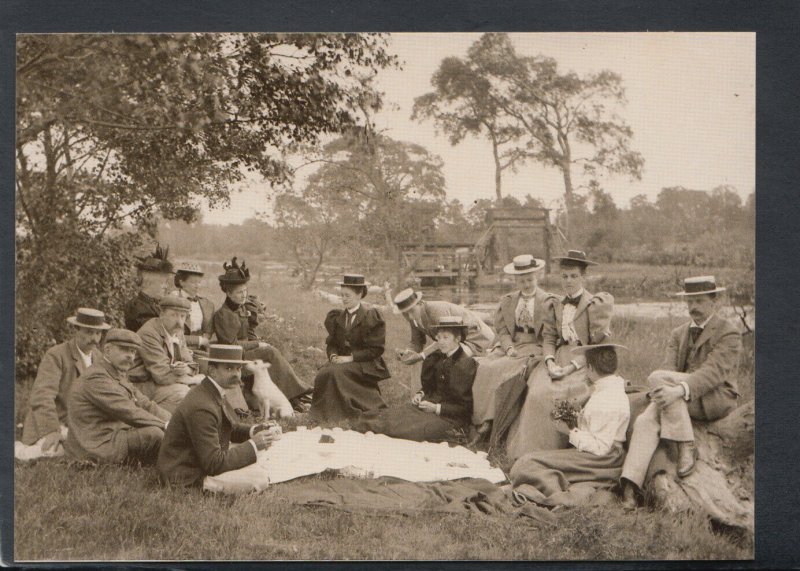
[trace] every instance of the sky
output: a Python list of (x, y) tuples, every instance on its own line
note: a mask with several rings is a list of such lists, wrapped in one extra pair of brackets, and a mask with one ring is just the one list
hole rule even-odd
[[(514, 33), (509, 35), (519, 55), (543, 55), (555, 58), (561, 72), (574, 71), (580, 75), (608, 69), (621, 75), (628, 104), (619, 111), (635, 133), (630, 147), (644, 155), (645, 162), (642, 180), (631, 181), (624, 177), (603, 178), (600, 183), (620, 207), (627, 206), (631, 197), (642, 194), (653, 200), (663, 187), (677, 186), (706, 191), (724, 184), (734, 186), (744, 200), (755, 188), (755, 33)], [(434, 125), (410, 120), (414, 99), (432, 90), (430, 79), (443, 59), (450, 56), (463, 57), (481, 34), (467, 33), (402, 33), (389, 36), (389, 49), (403, 61), (403, 70), (382, 70), (376, 83), (384, 91), (388, 105), (374, 117), (378, 130), (395, 139), (420, 144), (443, 159), (447, 199), (457, 198), (467, 207), (478, 198), (494, 198), (494, 165), (489, 141), (472, 137), (452, 147), (444, 134), (437, 134)], [(503, 193), (521, 198), (529, 194), (542, 200), (547, 207), (555, 208), (563, 194), (563, 181), (558, 170), (528, 163), (516, 173), (503, 174)], [(232, 192), (230, 208), (203, 211), (204, 222), (218, 224), (238, 223), (260, 212), (269, 212), (268, 187), (263, 181), (252, 179), (237, 192)]]

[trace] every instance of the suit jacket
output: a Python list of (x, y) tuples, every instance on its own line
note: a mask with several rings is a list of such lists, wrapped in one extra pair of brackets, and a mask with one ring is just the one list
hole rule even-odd
[(160, 316), (160, 307), (157, 298), (152, 297), (140, 291), (137, 296), (128, 302), (125, 307), (124, 312), (125, 327), (130, 330), (136, 332), (148, 321), (154, 317)]
[(436, 375), (425, 377), (424, 375), (422, 389), (425, 394), (424, 399), (437, 404), (441, 404), (441, 416), (463, 424), (470, 423), (473, 405), (472, 387), (477, 369), (477, 362), (465, 353), (460, 346), (454, 354), (441, 360), (437, 365)]
[(158, 385), (168, 385), (178, 382), (181, 377), (170, 368), (170, 364), (179, 361), (194, 363), (193, 353), (188, 349), (182, 330), (176, 336), (179, 340), (179, 354), (175, 355), (172, 343), (168, 340), (168, 333), (159, 319), (152, 319), (140, 328), (137, 333), (142, 340), (142, 346), (139, 350), (132, 369), (128, 372), (128, 378), (133, 382), (142, 382), (151, 380)]
[(352, 355), (354, 363), (361, 363), (363, 373), (382, 379), (390, 378), (390, 374), (383, 358), (385, 346), (385, 323), (379, 310), (362, 302), (354, 317), (350, 328), (346, 324), (346, 310), (342, 309), (331, 310), (327, 315), (324, 323), (328, 334), (326, 341), (326, 352), (329, 359), (333, 355), (345, 356)]
[(130, 428), (153, 426), (163, 429), (170, 417), (170, 413), (151, 401), (128, 381), (124, 374), (120, 373), (104, 358), (86, 370), (76, 382), (69, 400), (68, 415), (68, 434), (64, 447), (69, 455), (80, 460), (92, 459), (114, 461), (122, 460), (113, 456), (114, 449), (113, 440), (116, 432)]
[[(494, 328), (496, 333), (495, 344), (501, 346), (505, 352), (515, 344), (518, 333), (516, 329), (516, 309), (521, 295), (521, 291), (515, 291), (502, 297), (494, 317)], [(555, 295), (544, 291), (538, 287), (534, 295), (534, 333), (538, 344), (542, 344), (542, 335), (544, 324), (544, 317), (552, 310), (550, 304), (558, 299)]]
[[(200, 306), (202, 313), (202, 321), (200, 329), (192, 331), (189, 324), (188, 319), (184, 327), (184, 335), (187, 345), (191, 348), (195, 348), (199, 347), (199, 340), (200, 336), (205, 336), (209, 341), (214, 333), (213, 320), (215, 309), (214, 304), (208, 299), (197, 295), (197, 300)], [(183, 289), (177, 289), (170, 294), (189, 299), (187, 295)]]
[(494, 331), (471, 311), (463, 307), (453, 303), (442, 301), (427, 301), (421, 302), (423, 310), (421, 316), (421, 322), (417, 326), (411, 325), (411, 346), (414, 351), (423, 353), (427, 356), (438, 350), (437, 344), (432, 343), (425, 347), (427, 338), (435, 339), (433, 330), (435, 326), (443, 316), (461, 316), (464, 323), (468, 325), (468, 331), (465, 343), (476, 354), (480, 354), (490, 348), (494, 340)]
[(257, 348), (260, 339), (255, 330), (257, 323), (257, 316), (245, 305), (235, 305), (227, 296), (225, 301), (219, 309), (213, 314), (213, 327), (218, 343), (227, 344), (239, 344), (245, 351)]
[[(614, 297), (610, 294), (605, 292), (594, 294), (584, 290), (576, 310), (573, 327), (582, 345), (591, 345), (601, 343), (611, 338), (610, 324), (613, 312)], [(563, 298), (551, 300), (550, 309), (545, 315), (543, 333), (543, 353), (545, 357), (549, 355), (555, 356), (557, 348), (565, 343), (561, 334), (563, 315)]]
[[(59, 431), (61, 425), (67, 425), (67, 410), (69, 395), (74, 381), (87, 369), (74, 339), (48, 349), (38, 367), (36, 378), (31, 389), (28, 403), (29, 407), (24, 423), (22, 441), (25, 445), (31, 445), (41, 438), (50, 433)], [(92, 350), (93, 365), (97, 363), (103, 358), (99, 351)]]
[[(216, 475), (252, 464), (256, 461), (256, 453), (252, 444), (244, 442), (250, 438), (249, 432), (252, 425), (240, 423), (230, 404), (226, 402), (211, 381), (206, 377), (200, 384), (192, 388), (176, 409), (167, 429), (159, 451), (157, 466), (162, 482), (187, 486), (200, 485), (206, 475)], [(230, 447), (231, 442), (242, 444)]]
[(735, 407), (738, 390), (736, 379), (742, 345), (741, 335), (733, 324), (715, 314), (711, 318), (704, 328), (693, 347), (691, 347), (689, 329), (693, 322), (682, 325), (672, 331), (667, 347), (664, 361), (661, 368), (666, 370), (689, 373), (686, 381), (690, 394), (689, 411), (692, 418), (703, 420), (714, 420), (723, 417)]

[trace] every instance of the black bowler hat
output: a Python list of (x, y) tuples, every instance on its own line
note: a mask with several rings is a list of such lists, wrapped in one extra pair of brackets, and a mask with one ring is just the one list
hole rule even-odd
[(711, 276), (700, 276), (685, 278), (684, 283), (684, 291), (673, 294), (680, 297), (703, 295), (721, 292), (727, 289), (724, 287), (718, 287), (715, 280), (715, 278), (712, 274)]
[(103, 330), (107, 330), (111, 329), (111, 326), (105, 322), (105, 316), (103, 312), (95, 309), (87, 308), (78, 308), (75, 315), (67, 318), (67, 322), (76, 326), (90, 329)]
[(361, 296), (362, 298), (366, 296), (368, 292), (368, 287), (370, 283), (365, 281), (365, 277), (360, 274), (344, 274), (343, 279), (340, 281), (336, 282), (338, 286), (342, 287), (353, 288), (361, 291)]
[(567, 254), (563, 256), (557, 256), (552, 259), (562, 262), (571, 262), (575, 264), (584, 266), (585, 267), (589, 265), (597, 265), (597, 263), (593, 261), (587, 259), (586, 253), (584, 251), (574, 250), (568, 250)]

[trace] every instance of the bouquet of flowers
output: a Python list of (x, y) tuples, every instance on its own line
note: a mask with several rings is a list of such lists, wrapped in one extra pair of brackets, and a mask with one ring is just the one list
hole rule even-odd
[(556, 400), (551, 414), (552, 419), (557, 421), (560, 420), (565, 422), (570, 429), (577, 427), (577, 421), (581, 408), (574, 402), (570, 400)]

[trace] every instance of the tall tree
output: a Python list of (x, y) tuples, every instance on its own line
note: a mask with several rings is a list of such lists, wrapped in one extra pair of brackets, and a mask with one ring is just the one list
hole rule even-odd
[[(372, 34), (175, 34), (167, 35), (21, 35), (17, 42), (16, 232), (17, 238), (17, 292), (18, 356), (35, 363), (49, 336), (63, 336), (64, 318), (79, 304), (99, 305), (115, 319), (132, 287), (131, 255), (141, 231), (154, 232), (156, 216), (192, 221), (202, 198), (213, 206), (226, 203), (231, 187), (252, 170), (274, 184), (286, 181), (288, 170), (282, 153), (296, 145), (317, 142), (322, 135), (337, 133), (359, 124), (358, 102), (364, 98), (362, 78), (396, 62), (385, 50), (385, 37)], [(88, 281), (100, 264), (115, 270)]]
[[(615, 111), (626, 102), (621, 76), (607, 70), (580, 76), (573, 72), (560, 73), (555, 58), (539, 55), (531, 57), (519, 56), (506, 33), (486, 33), (470, 48), (468, 58), (475, 63), (476, 71), (490, 83), (489, 95), (496, 106), (515, 120), (518, 127), (524, 130), (527, 138), (526, 155), (544, 165), (559, 168), (563, 177), (567, 232), (569, 236), (569, 223), (575, 204), (575, 191), (582, 186), (575, 179), (578, 174), (593, 178), (601, 173), (624, 174), (636, 179), (640, 178), (645, 159), (637, 152), (630, 149), (633, 131)], [(580, 174), (573, 171), (576, 164), (581, 166)]]
[(384, 135), (358, 131), (336, 139), (325, 146), (319, 156), (306, 163), (320, 166), (309, 177), (302, 195), (328, 196), (328, 200), (341, 204), (358, 218), (357, 240), (363, 255), (370, 254), (378, 258), (396, 257), (398, 245), (403, 242), (433, 237), (436, 220), (444, 206), (445, 182), (442, 172), (443, 161), (420, 145), (394, 140)]
[(432, 120), (438, 128), (448, 135), (451, 145), (457, 145), (468, 135), (487, 137), (492, 146), (492, 154), (495, 166), (495, 191), (498, 202), (502, 199), (502, 172), (508, 169), (514, 171), (526, 157), (525, 148), (520, 148), (517, 142), (523, 132), (513, 119), (507, 116), (492, 96), (490, 80), (481, 74), (471, 55), (465, 60), (455, 57), (444, 58), (431, 80), (434, 91), (415, 98), (412, 120)]

